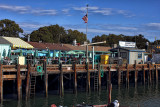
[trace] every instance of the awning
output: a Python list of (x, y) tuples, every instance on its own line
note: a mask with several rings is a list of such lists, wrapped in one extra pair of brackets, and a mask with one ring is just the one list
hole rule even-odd
[(15, 48), (21, 48), (30, 49), (34, 48), (34, 47), (26, 42), (19, 38), (13, 37), (2, 37), (7, 40), (11, 43), (12, 43), (12, 47)]

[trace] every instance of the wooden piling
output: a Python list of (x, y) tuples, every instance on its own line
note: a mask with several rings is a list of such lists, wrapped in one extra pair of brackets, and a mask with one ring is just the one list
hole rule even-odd
[(85, 63), (87, 64), (86, 71), (87, 69), (87, 79), (86, 77), (87, 83), (87, 87), (86, 88), (87, 92), (90, 92), (90, 77), (89, 66), (89, 62)]
[(109, 84), (108, 91), (108, 106), (111, 102), (111, 95), (112, 89), (112, 85), (109, 81), (108, 84)]
[(45, 59), (44, 62), (44, 77), (45, 89), (45, 96), (48, 97), (48, 80), (47, 67), (47, 63)]
[(142, 66), (143, 74), (143, 82), (145, 86), (145, 70), (144, 66)]
[(100, 62), (98, 65), (98, 76), (99, 88), (99, 92), (101, 89), (101, 75), (100, 66)]
[(129, 66), (130, 65), (126, 64), (127, 73), (126, 77), (128, 88), (129, 86)]
[(62, 63), (60, 63), (60, 96), (64, 96), (64, 91), (63, 78), (63, 74), (62, 67)]
[(28, 71), (27, 76), (26, 89), (26, 101), (28, 99), (30, 95), (29, 94), (29, 90), (30, 92), (29, 88), (30, 82), (30, 75), (31, 67), (29, 63), (28, 66)]
[(76, 95), (77, 91), (77, 75), (76, 68), (76, 64), (74, 64), (74, 92)]
[(17, 96), (18, 100), (21, 100), (22, 96), (22, 83), (20, 71), (20, 65), (18, 63), (17, 68), (17, 91), (18, 95), (17, 93), (18, 97)]
[(2, 64), (0, 62), (0, 103), (4, 102), (3, 101), (3, 77)]
[(137, 85), (138, 73), (136, 62), (135, 60), (135, 67), (134, 65), (135, 69), (135, 88)]
[(108, 79), (111, 84), (111, 75), (110, 66), (108, 69)]
[(151, 68), (151, 65), (149, 63), (149, 80), (150, 84), (152, 80)]
[(158, 74), (157, 65), (155, 65), (156, 77), (156, 83), (158, 83)]
[(122, 85), (121, 84), (121, 72), (119, 67), (117, 68), (118, 74), (118, 86)]

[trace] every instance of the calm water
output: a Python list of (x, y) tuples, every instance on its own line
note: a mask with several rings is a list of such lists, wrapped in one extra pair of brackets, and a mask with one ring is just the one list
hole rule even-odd
[[(19, 102), (15, 99), (5, 99), (2, 106), (5, 107), (50, 107), (51, 104), (61, 105), (65, 105), (69, 107), (73, 107), (73, 103), (74, 104), (85, 102), (88, 104), (106, 104), (108, 100), (107, 101), (108, 92), (107, 90), (103, 90), (100, 92), (96, 92), (92, 91), (89, 95), (85, 92), (78, 92), (77, 95), (69, 93), (65, 93), (64, 97), (60, 97), (59, 95), (55, 95), (50, 92), (48, 98), (45, 98), (43, 93), (36, 93), (36, 97), (31, 99), (28, 101), (22, 100), (24, 101)], [(129, 89), (125, 88), (126, 87), (117, 88), (117, 86), (113, 85), (112, 92), (112, 101), (116, 99), (119, 100), (121, 106), (122, 105), (128, 105), (132, 107), (137, 107), (139, 103), (140, 107), (160, 107), (160, 84), (156, 85), (157, 84), (150, 85), (146, 85), (146, 86), (139, 84), (137, 88), (133, 87), (135, 86), (130, 86)]]

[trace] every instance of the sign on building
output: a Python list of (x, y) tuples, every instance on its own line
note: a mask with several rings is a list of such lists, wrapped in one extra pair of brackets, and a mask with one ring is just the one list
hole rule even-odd
[(136, 43), (135, 42), (131, 42), (119, 41), (119, 46), (122, 47), (136, 47)]

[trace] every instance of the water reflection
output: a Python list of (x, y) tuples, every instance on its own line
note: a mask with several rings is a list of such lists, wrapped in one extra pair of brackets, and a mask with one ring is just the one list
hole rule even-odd
[[(51, 104), (61, 105), (65, 105), (69, 107), (73, 107), (73, 105), (84, 102), (88, 104), (106, 104), (108, 100), (108, 91), (106, 90), (101, 90), (100, 92), (96, 91), (91, 91), (90, 93), (82, 92), (77, 92), (77, 94), (73, 94), (65, 93), (63, 97), (61, 97), (58, 95), (49, 94), (48, 98), (45, 98), (43, 93), (36, 93), (36, 97), (34, 98), (32, 98), (27, 101), (25, 99), (20, 102), (19, 103), (16, 99), (12, 100), (4, 100), (3, 105), (3, 107), (50, 107)], [(139, 103), (140, 107), (159, 107), (160, 103), (160, 88), (159, 86), (160, 84), (153, 84), (147, 85), (146, 83), (146, 86), (141, 84), (137, 84), (137, 87), (131, 85), (129, 88), (123, 86), (120, 88), (116, 87), (118, 86), (113, 85), (112, 90), (112, 101), (118, 99), (121, 105), (128, 105), (131, 107), (137, 107)]]

